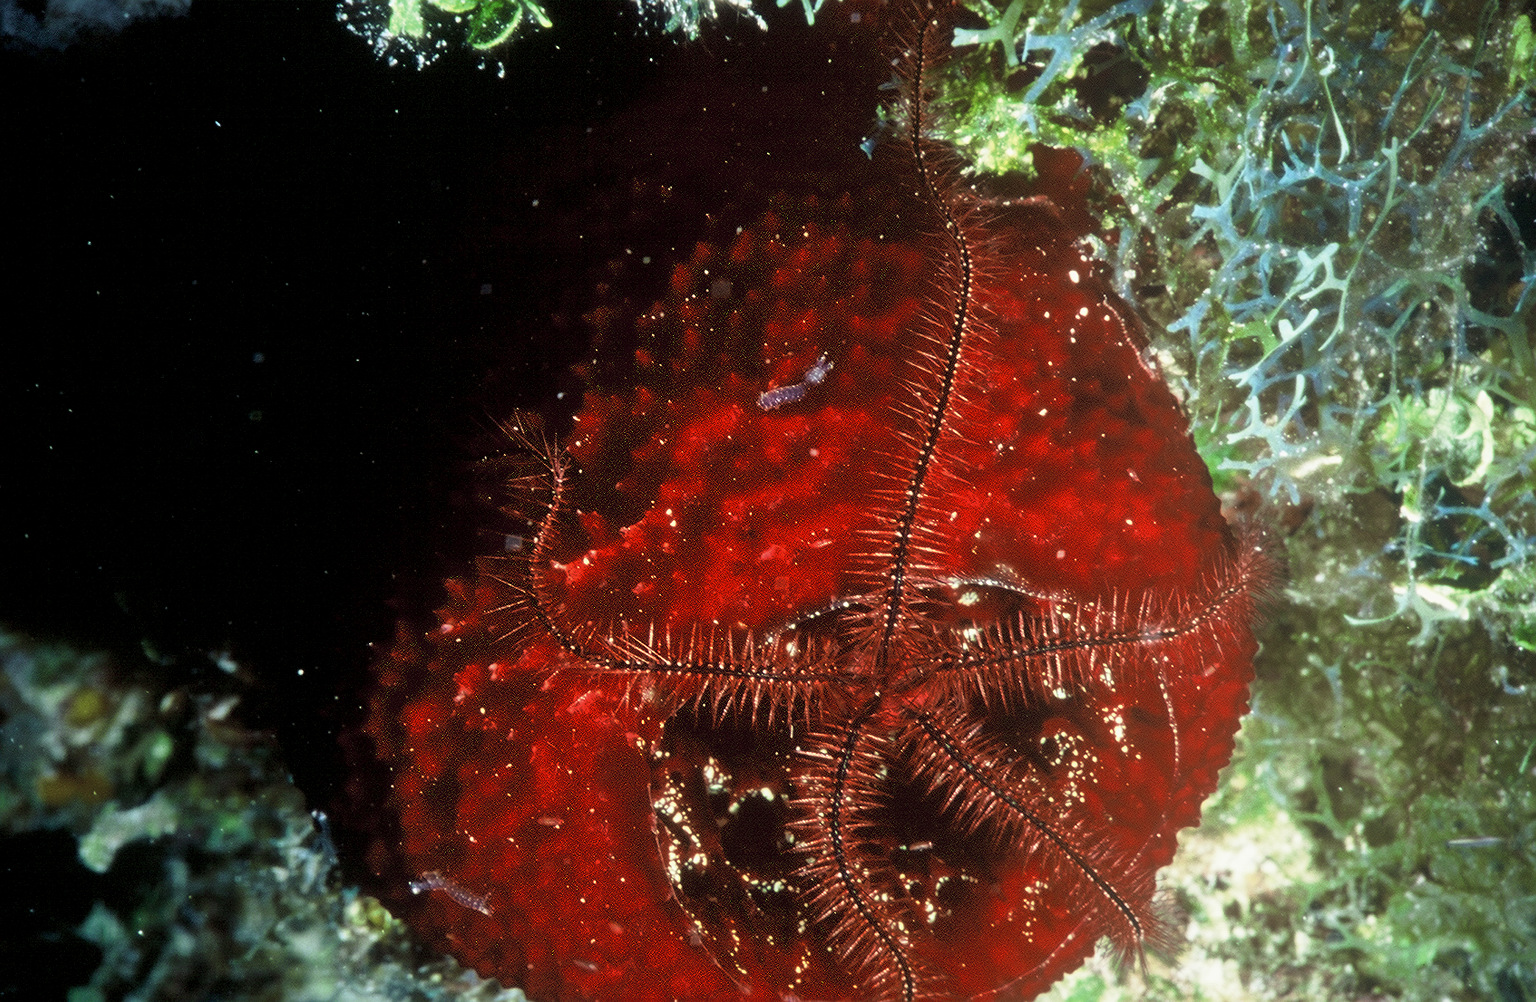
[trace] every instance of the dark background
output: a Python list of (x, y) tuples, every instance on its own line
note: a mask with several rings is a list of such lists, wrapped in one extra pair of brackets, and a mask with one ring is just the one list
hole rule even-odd
[(148, 660), (174, 684), (225, 684), (211, 655), (228, 651), (244, 667), (246, 721), (279, 732), (300, 785), (322, 803), (337, 783), (334, 734), (354, 716), (374, 644), (390, 641), (397, 618), (426, 624), (444, 576), (465, 571), (480, 545), (470, 467), (495, 446), (494, 423), (514, 406), (567, 414), (583, 388), (571, 364), (598, 358), (580, 316), (595, 302), (641, 310), (697, 237), (748, 220), (773, 189), (801, 184), (837, 189), (858, 166), (885, 75), (868, 30), (828, 16), (812, 31), (799, 11), (762, 4), (770, 31), (736, 19), (687, 44), (641, 23), (631, 2), (549, 3), (556, 29), (520, 37), (487, 67), (474, 52), (451, 52), (425, 69), (389, 65), (339, 23), (331, 2), (198, 0), (186, 16), (143, 21), (55, 52), (9, 45), (0, 55), (0, 143), (6, 151), (0, 382), (0, 626)]
[[(446, 576), (469, 572), (475, 553), (500, 547), (478, 460), (501, 446), (495, 423), (517, 407), (568, 418), (586, 384), (572, 366), (622, 379), (628, 346), (595, 343), (581, 316), (599, 304), (629, 316), (645, 310), (693, 244), (750, 222), (776, 190), (839, 192), (858, 181), (887, 66), (870, 29), (828, 15), (810, 30), (799, 10), (760, 2), (771, 29), (729, 20), (688, 44), (643, 23), (629, 0), (552, 0), (555, 29), (522, 36), (488, 63), (471, 51), (450, 51), (428, 67), (391, 66), (338, 22), (330, 0), (196, 0), (186, 16), (146, 20), (51, 51), (0, 40), (0, 630), (112, 652), (128, 677), (153, 678), (155, 689), (238, 693), (240, 723), (276, 735), (295, 779), (314, 807), (332, 806), (350, 770), (337, 737), (357, 721), (375, 649), (405, 628), (428, 628)], [(4, 839), (5, 902), (0, 907), (0, 998), (59, 998), (101, 959), (72, 932), (98, 896), (129, 893), (138, 878), (88, 874), (68, 833), (38, 830)]]
[[(496, 363), (537, 371), (532, 329), (493, 347), (494, 299), (516, 296), (525, 276), (492, 276), (474, 260), (474, 246), (517, 188), (499, 167), (518, 158), (520, 140), (555, 125), (598, 122), (626, 83), (655, 75), (642, 54), (653, 47), (621, 5), (589, 4), (554, 37), (522, 39), (504, 79), (455, 53), (423, 71), (389, 67), (337, 22), (333, 4), (202, 1), (187, 16), (145, 21), (57, 52), (13, 50), (4, 54), (0, 113), (8, 173), (0, 504), (0, 621), (16, 629), (149, 656), (174, 675), (211, 671), (208, 652), (229, 650), (269, 689), (321, 706), (338, 677), (366, 662), (368, 642), (389, 638), (397, 578), (409, 602), (437, 563), (461, 559), (471, 537), (454, 524), (453, 497), (464, 434), (476, 427), (478, 381)], [(262, 715), (259, 692), (246, 712)]]

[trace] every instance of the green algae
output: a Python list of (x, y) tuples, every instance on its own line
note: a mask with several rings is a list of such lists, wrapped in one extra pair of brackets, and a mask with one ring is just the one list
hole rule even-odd
[[(104, 655), (0, 632), (0, 833), (10, 836), (43, 830), (68, 831), (88, 872), (102, 875), (102, 896), (72, 933), (102, 953), (97, 969), (80, 971), (69, 1002), (187, 998), (236, 998), (277, 1002), (334, 1000), (423, 1002), (445, 998), (517, 1002), (524, 996), (480, 979), (448, 960), (423, 960), (406, 930), (373, 899), (342, 883), (332, 847), (293, 783), (270, 736), (248, 730), (238, 722), (239, 696), (167, 686), (154, 672), (130, 670)], [(47, 778), (86, 772), (97, 777), (97, 795), (83, 796), (83, 785), (51, 783)], [(93, 703), (102, 712), (79, 714), (82, 703)]]
[[(460, 48), (484, 54), (503, 52), (520, 36), (554, 26), (546, 4), (537, 0), (338, 0), (337, 17), (368, 42), (377, 54), (391, 63), (424, 68), (446, 53)], [(767, 25), (749, 0), (634, 0), (634, 4), (647, 26), (689, 41), (697, 38), (704, 27), (731, 13), (764, 30)], [(827, 0), (775, 0), (780, 8), (797, 2), (807, 23), (813, 23)]]

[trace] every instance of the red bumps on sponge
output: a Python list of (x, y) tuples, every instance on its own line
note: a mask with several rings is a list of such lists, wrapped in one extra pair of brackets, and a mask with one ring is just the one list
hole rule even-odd
[[(844, 202), (784, 199), (725, 246), (699, 245), (637, 328), (650, 359), (633, 386), (589, 393), (562, 449), (523, 445), (548, 465), (544, 490), (522, 554), (485, 560), (473, 580), (452, 581), (437, 633), (401, 640), (379, 667), (366, 733), (395, 778), (387, 807), (399, 833), (372, 846), (375, 872), (397, 878), (388, 903), (428, 940), (536, 1000), (810, 999), (879, 1000), (1030, 998), (1081, 962), (1104, 936), (1129, 955), (1160, 935), (1154, 881), (1230, 757), (1251, 674), (1253, 594), (1263, 561), (1228, 530), (1179, 405), (1147, 360), (1141, 329), (1079, 246), (1089, 223), (1077, 167), (1043, 151), (1039, 197), (980, 216), (941, 147), (923, 137), (920, 95), (936, 49), (931, 20), (904, 56), (910, 150), (895, 170), (921, 233), (881, 238)], [(571, 493), (597, 477), (613, 488), (602, 506), (577, 511)]]

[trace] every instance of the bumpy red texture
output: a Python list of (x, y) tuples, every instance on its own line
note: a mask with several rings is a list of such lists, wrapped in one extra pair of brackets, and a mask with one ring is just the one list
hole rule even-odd
[(982, 213), (952, 189), (943, 208), (909, 197), (875, 227), (854, 203), (787, 199), (724, 244), (700, 244), (675, 268), (666, 295), (638, 323), (641, 344), (634, 384), (589, 392), (563, 454), (551, 457), (552, 513), (531, 515), (511, 557), (485, 560), (474, 579), (452, 581), (437, 633), (402, 637), (381, 664), (366, 731), (394, 778), (387, 809), (399, 830), (371, 848), (389, 903), (426, 939), (537, 1000), (1029, 998), (1077, 965), (1105, 935), (1129, 953), (1157, 935), (1154, 882), (1230, 756), (1251, 673), (1251, 597), (1259, 560), (1229, 532), (1179, 405), (1148, 360), (1141, 330), (1081, 248), (1087, 220), (1075, 156), (1039, 149), (1043, 177), (1037, 197)]

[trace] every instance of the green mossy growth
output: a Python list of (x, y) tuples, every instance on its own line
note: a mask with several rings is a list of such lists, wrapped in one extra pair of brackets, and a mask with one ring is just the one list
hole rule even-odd
[(401, 63), (421, 69), (449, 50), (466, 47), (483, 54), (498, 50), (522, 32), (549, 28), (553, 24), (539, 0), (338, 0), (337, 18), (368, 41), (378, 55), (394, 65)]
[[(482, 981), (447, 959), (423, 962), (408, 933), (374, 900), (340, 882), (333, 848), (286, 772), (269, 735), (247, 730), (238, 721), (238, 696), (166, 687), (156, 672), (125, 669), (107, 657), (0, 632), (0, 835), (61, 829), (75, 837), (82, 865), (112, 882), (118, 860), (127, 853), (135, 891), (125, 892), (120, 874), (109, 900), (97, 901), (73, 934), (102, 951), (97, 970), (80, 970), (69, 1002), (105, 1002), (122, 999), (235, 998), (276, 1002), (348, 999), (358, 1002), (436, 1002), (444, 999), (523, 1002), (523, 994)], [(83, 784), (62, 779), (93, 774), (100, 796), (79, 797)], [(81, 716), (85, 702), (103, 710)]]

